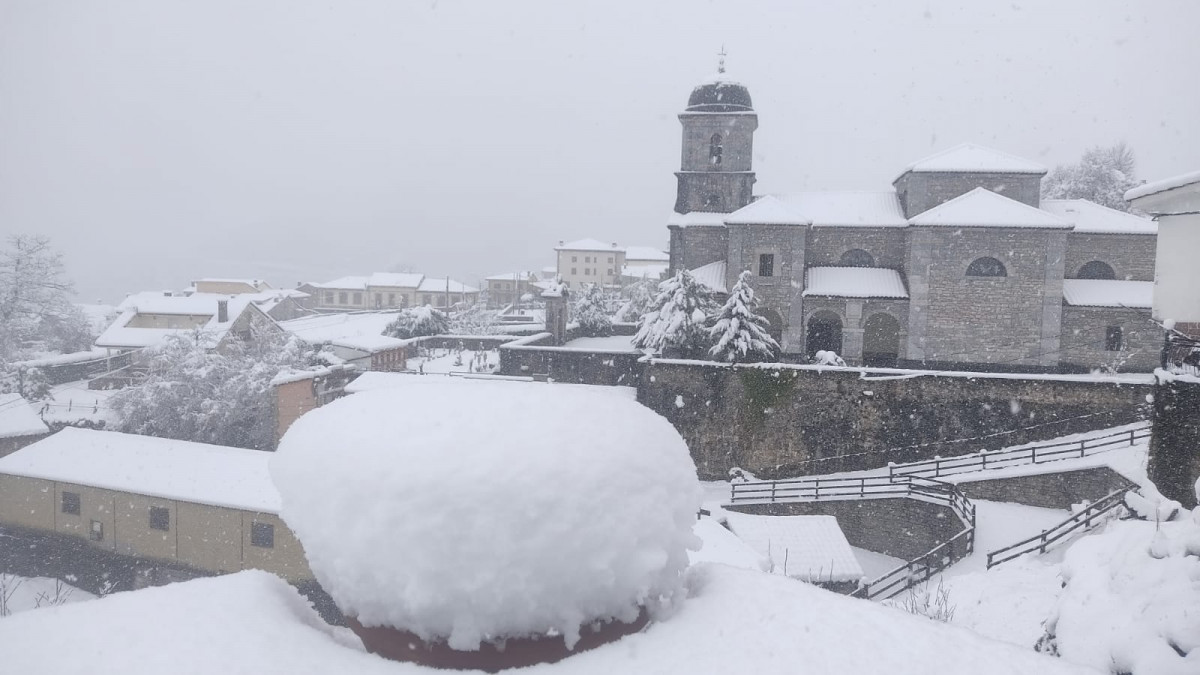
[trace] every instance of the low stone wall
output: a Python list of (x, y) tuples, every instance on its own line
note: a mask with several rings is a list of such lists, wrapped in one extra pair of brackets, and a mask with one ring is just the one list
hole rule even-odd
[[(1115, 491), (1134, 486), (1132, 482), (1107, 466), (1088, 469), (1005, 478), (958, 481), (958, 487), (970, 499), (1010, 502), (1045, 508), (1066, 510), (1083, 501), (1093, 502)], [(1042, 468), (1052, 468), (1044, 464)]]
[(1030, 376), (914, 372), (779, 365), (735, 366), (656, 359), (643, 364), (637, 399), (672, 422), (686, 440), (702, 479), (725, 479), (730, 468), (741, 467), (767, 479), (884, 466), (888, 461), (904, 462), (1046, 440), (1067, 434), (1135, 421), (1152, 390), (1150, 376), (1129, 376), (1106, 380), (1083, 376)]
[(548, 379), (558, 382), (615, 386), (637, 386), (643, 368), (641, 352), (598, 352), (575, 350), (552, 346), (552, 337), (548, 332), (512, 342), (500, 348), (500, 374), (508, 376), (529, 376)]
[(834, 516), (851, 546), (908, 560), (924, 554), (953, 537), (964, 529), (963, 523), (949, 506), (907, 498), (881, 499), (726, 505), (726, 510), (759, 515), (782, 516), (807, 515), (827, 515)]

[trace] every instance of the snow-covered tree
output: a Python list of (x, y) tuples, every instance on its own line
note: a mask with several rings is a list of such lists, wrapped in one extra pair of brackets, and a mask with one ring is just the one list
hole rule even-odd
[(578, 323), (580, 333), (585, 336), (591, 337), (612, 335), (612, 321), (607, 309), (608, 301), (603, 291), (598, 284), (589, 284), (577, 297), (573, 304), (573, 320)]
[(720, 360), (732, 363), (752, 361), (767, 361), (773, 359), (780, 351), (779, 345), (769, 333), (769, 320), (756, 312), (759, 303), (750, 284), (751, 272), (743, 270), (734, 286), (727, 301), (715, 317), (715, 322), (709, 330), (710, 337), (717, 342), (710, 348), (710, 354)]
[(646, 278), (638, 280), (625, 286), (620, 290), (623, 302), (616, 315), (618, 320), (626, 322), (637, 322), (641, 316), (652, 309), (660, 281)]
[(450, 322), (445, 313), (428, 305), (403, 309), (398, 316), (384, 331), (384, 335), (402, 339), (443, 334), (448, 334), (450, 330)]
[(0, 364), (0, 394), (18, 393), (28, 401), (39, 401), (51, 398), (51, 386), (40, 368)]
[(1042, 180), (1042, 197), (1046, 199), (1085, 199), (1106, 207), (1129, 212), (1129, 205), (1124, 199), (1124, 193), (1138, 184), (1134, 176), (1135, 164), (1133, 151), (1122, 142), (1110, 147), (1094, 147), (1087, 150), (1078, 164), (1059, 165)]
[(716, 305), (711, 291), (697, 281), (688, 270), (680, 270), (676, 275), (659, 284), (659, 292), (650, 311), (643, 315), (638, 322), (638, 331), (632, 341), (635, 348), (659, 351), (687, 358), (702, 358), (706, 356), (712, 343), (706, 325), (709, 315)]
[(307, 369), (317, 364), (317, 353), (296, 338), (273, 335), (258, 335), (252, 342), (231, 341), (218, 350), (211, 349), (204, 335), (197, 333), (172, 336), (150, 355), (148, 374), (144, 382), (119, 391), (109, 400), (121, 419), (116, 429), (124, 432), (255, 449), (270, 449), (274, 442), (274, 397), (271, 380), (284, 369)]
[(46, 237), (33, 235), (11, 235), (0, 252), (0, 359), (13, 359), (19, 356), (23, 345), (30, 341), (48, 342), (52, 338), (55, 320), (79, 312), (71, 303), (69, 297), (73, 290), (70, 282), (65, 279), (61, 254), (54, 250)]
[(485, 306), (477, 304), (454, 315), (449, 321), (449, 332), (456, 335), (490, 335), (497, 324), (497, 310), (488, 310)]

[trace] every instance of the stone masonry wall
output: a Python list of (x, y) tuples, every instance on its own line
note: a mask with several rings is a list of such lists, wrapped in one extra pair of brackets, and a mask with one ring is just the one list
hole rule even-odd
[[(1062, 317), (1062, 364), (1070, 369), (1088, 371), (1110, 366), (1121, 372), (1150, 372), (1159, 366), (1165, 331), (1150, 320), (1150, 310), (1124, 308), (1064, 306)], [(1106, 346), (1107, 328), (1118, 325), (1122, 330), (1124, 348), (1120, 351), (1107, 351)]]
[(916, 173), (908, 172), (897, 179), (894, 184), (904, 209), (906, 217), (910, 218), (979, 187), (1035, 207), (1040, 207), (1040, 175), (999, 173)]
[(839, 266), (842, 254), (853, 249), (863, 249), (874, 257), (874, 266), (900, 270), (904, 270), (907, 260), (907, 249), (906, 228), (834, 227), (814, 227), (809, 230), (807, 246), (807, 266)]
[(1154, 431), (1151, 441), (1147, 472), (1150, 479), (1166, 497), (1180, 502), (1189, 509), (1197, 506), (1196, 484), (1200, 476), (1200, 383), (1193, 378), (1163, 378), (1154, 389)]
[[(1117, 490), (1129, 487), (1134, 484), (1107, 466), (1083, 470), (1005, 478), (957, 482), (960, 489), (969, 499), (975, 499), (1018, 503), (1036, 507), (1066, 510), (1085, 500), (1093, 502)], [(1051, 463), (1046, 469), (1054, 468)]]
[(749, 504), (725, 506), (727, 510), (760, 515), (786, 516), (791, 515), (833, 515), (851, 546), (908, 560), (918, 557), (951, 538), (964, 528), (962, 522), (949, 507), (919, 500), (903, 498), (886, 499)]
[(1113, 268), (1117, 279), (1154, 281), (1157, 236), (1153, 235), (1132, 235), (1069, 233), (1067, 237), (1065, 268), (1065, 278), (1077, 278), (1079, 269), (1085, 264), (1094, 260), (1105, 262)]
[(869, 379), (871, 371), (794, 366), (725, 366), (655, 359), (646, 365), (639, 381), (638, 400), (671, 421), (684, 438), (703, 479), (724, 479), (732, 467), (742, 467), (765, 479), (879, 467), (890, 461), (900, 462), (995, 449), (1136, 420), (1152, 385), (1109, 382), (1084, 377), (1047, 377), (927, 375), (897, 379)]
[[(793, 325), (795, 313), (801, 311), (800, 289), (803, 283), (806, 258), (805, 245), (805, 228), (792, 226), (754, 225), (737, 225), (728, 227), (727, 266), (726, 288), (732, 288), (742, 270), (752, 270), (752, 284), (762, 306), (778, 312), (783, 321), (783, 348), (785, 352), (798, 352), (802, 348), (794, 331), (789, 330)], [(759, 276), (759, 258), (760, 254), (774, 254), (773, 276), (769, 277)]]
[(728, 230), (723, 226), (695, 226), (693, 227), (671, 227), (671, 269), (673, 273), (681, 269), (694, 269), (709, 263), (726, 260), (728, 249)]

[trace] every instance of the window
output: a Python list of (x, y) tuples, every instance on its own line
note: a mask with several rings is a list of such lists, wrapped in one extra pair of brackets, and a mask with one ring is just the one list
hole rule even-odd
[(577, 256), (572, 256), (571, 258), (571, 262), (577, 262)]
[(61, 497), (61, 512), (67, 514), (80, 515), (81, 511), (81, 506), (80, 495), (77, 493), (63, 491)]
[(1106, 332), (1105, 347), (1106, 351), (1121, 351), (1123, 348), (1123, 329), (1119, 326), (1108, 326)]
[(335, 293), (331, 291), (324, 294), (325, 302), (328, 304), (335, 304)]
[(347, 304), (347, 292), (338, 292), (338, 304)]
[(765, 254), (760, 254), (759, 257), (758, 267), (759, 271), (758, 276), (765, 277), (773, 277), (774, 258), (774, 254), (767, 253)]
[(251, 545), (255, 547), (270, 548), (274, 548), (274, 528), (272, 524), (268, 523), (255, 522), (252, 522), (251, 535)]
[(575, 267), (571, 268), (571, 275), (577, 275), (577, 268), (573, 268)]
[(162, 507), (150, 507), (149, 512), (149, 527), (156, 530), (169, 531), (169, 509)]
[(972, 262), (968, 267), (966, 273), (967, 276), (981, 277), (1007, 277), (1006, 269), (1000, 261), (994, 258), (988, 257), (981, 257)]
[(591, 274), (591, 268), (584, 268), (584, 275), (586, 276), (590, 276)]
[(90, 522), (89, 535), (89, 539), (96, 541), (103, 541), (103, 525), (102, 521), (92, 520)]
[(1100, 261), (1090, 261), (1081, 267), (1078, 272), (1077, 277), (1081, 279), (1115, 280), (1116, 276), (1114, 270), (1110, 265)]
[(389, 293), (388, 296), (388, 304), (389, 306), (393, 306), (396, 304), (395, 293)]
[(610, 276), (614, 274), (613, 269), (614, 268), (608, 268), (607, 273)]
[(423, 302), (421, 303), (424, 305), (432, 305), (432, 296), (429, 294), (424, 294), (422, 297)]
[(721, 165), (723, 158), (723, 139), (720, 133), (712, 134), (710, 141), (710, 163), (713, 165)]
[(375, 293), (375, 305), (377, 308), (382, 306), (382, 294), (378, 293)]
[(873, 267), (874, 263), (873, 256), (868, 252), (862, 249), (852, 249), (842, 254), (839, 264), (844, 267)]
[(361, 293), (355, 292), (353, 296), (353, 301), (356, 306), (362, 304), (362, 299)]
[(590, 263), (592, 262), (592, 258), (589, 256), (585, 256), (585, 260), (584, 258), (585, 263)]

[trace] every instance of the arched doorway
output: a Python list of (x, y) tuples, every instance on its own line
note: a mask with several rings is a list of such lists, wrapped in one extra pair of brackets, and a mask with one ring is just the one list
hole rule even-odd
[(897, 319), (888, 314), (882, 313), (877, 313), (870, 316), (864, 324), (863, 349), (863, 364), (867, 366), (886, 367), (893, 367), (897, 365), (899, 349), (899, 333), (900, 327)]
[(765, 308), (760, 311), (760, 315), (769, 320), (768, 332), (775, 341), (782, 346), (783, 325), (783, 321), (779, 312), (769, 308)]
[(842, 321), (836, 313), (827, 310), (823, 310), (815, 313), (809, 317), (806, 329), (806, 353), (810, 358), (818, 351), (832, 351), (841, 354), (842, 348)]

